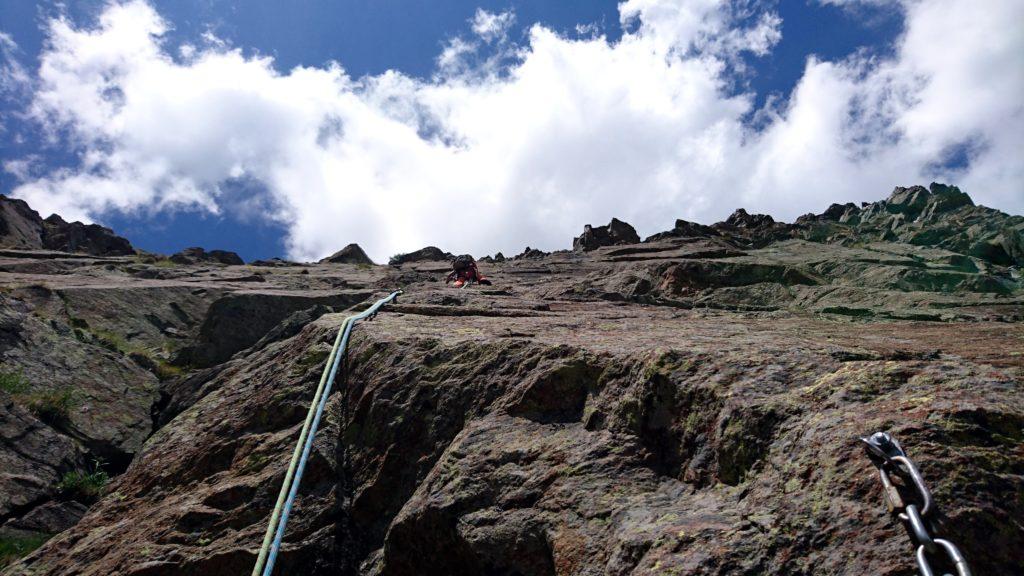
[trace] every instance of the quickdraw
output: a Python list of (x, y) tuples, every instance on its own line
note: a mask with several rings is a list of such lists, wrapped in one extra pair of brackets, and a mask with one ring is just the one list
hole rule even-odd
[[(955, 544), (945, 539), (934, 537), (929, 531), (925, 520), (933, 508), (932, 497), (918, 469), (895, 438), (884, 432), (876, 432), (869, 437), (861, 438), (868, 456), (879, 472), (887, 505), (890, 511), (906, 524), (916, 547), (916, 559), (921, 576), (934, 576), (934, 572), (929, 562), (929, 556), (943, 551), (956, 570), (958, 576), (971, 576), (971, 572), (965, 559)], [(913, 486), (920, 499), (919, 503), (905, 503), (891, 477), (894, 472), (909, 485)]]

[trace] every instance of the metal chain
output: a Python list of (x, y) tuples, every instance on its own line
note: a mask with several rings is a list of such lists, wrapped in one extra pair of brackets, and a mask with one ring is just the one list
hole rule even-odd
[[(915, 464), (907, 455), (897, 440), (887, 433), (877, 432), (868, 437), (860, 439), (865, 443), (866, 452), (878, 470), (888, 508), (895, 515), (906, 525), (916, 546), (916, 559), (921, 576), (935, 576), (927, 557), (943, 551), (955, 568), (958, 576), (971, 576), (971, 572), (965, 559), (956, 546), (950, 541), (935, 537), (929, 531), (925, 520), (933, 508), (931, 494)], [(892, 473), (898, 474), (907, 484), (915, 488), (920, 501), (916, 503), (905, 503), (891, 478)]]

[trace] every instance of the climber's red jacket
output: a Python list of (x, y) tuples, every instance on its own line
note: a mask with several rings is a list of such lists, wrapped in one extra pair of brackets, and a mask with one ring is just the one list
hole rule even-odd
[(446, 283), (454, 281), (454, 287), (460, 288), (469, 283), (476, 282), (482, 284), (488, 285), (492, 282), (480, 273), (475, 263), (470, 263), (468, 266), (460, 270), (455, 270), (450, 273), (446, 279)]

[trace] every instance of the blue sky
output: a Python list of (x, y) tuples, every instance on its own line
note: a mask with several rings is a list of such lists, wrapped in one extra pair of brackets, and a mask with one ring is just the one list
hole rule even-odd
[[(982, 34), (962, 42), (964, 72), (949, 79), (916, 43), (965, 7), (948, 0), (909, 7), (897, 1), (665, 2), (660, 0), (548, 2), (366, 1), (233, 2), (210, 0), (119, 4), (91, 1), (61, 3), (0, 0), (0, 33), (6, 34), (0, 119), (2, 123), (0, 191), (24, 197), (44, 212), (53, 210), (113, 227), (143, 249), (167, 253), (192, 245), (234, 250), (248, 260), (276, 256), (313, 259), (356, 240), (378, 260), (431, 243), (476, 253), (515, 252), (527, 244), (549, 249), (567, 247), (582, 224), (623, 216), (647, 234), (669, 227), (677, 216), (714, 222), (741, 205), (787, 218), (840, 201), (876, 200), (893, 187), (937, 176), (978, 187), (967, 192), (991, 205), (1019, 213), (1023, 200), (1019, 166), (1006, 153), (1020, 142), (980, 110), (948, 119), (942, 86), (960, 81), (981, 62), (1011, 68), (1009, 80), (981, 88), (978, 97), (999, 103), (995, 112), (1018, 111), (1009, 92), (1020, 87), (1020, 60), (1011, 58), (1017, 36), (1003, 52), (984, 47)], [(317, 147), (291, 125), (339, 126)], [(239, 76), (238, 89), (220, 84), (203, 66)], [(925, 79), (903, 86), (899, 76), (910, 71)], [(100, 108), (78, 104), (93, 90)], [(1008, 2), (1002, 18), (1019, 13), (1019, 3)], [(999, 26), (999, 12), (976, 26)], [(175, 131), (203, 145), (173, 141)], [(164, 81), (177, 95), (150, 89)]]

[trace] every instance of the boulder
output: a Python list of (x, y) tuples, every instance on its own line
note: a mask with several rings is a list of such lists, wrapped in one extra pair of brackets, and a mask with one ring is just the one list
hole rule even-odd
[(435, 246), (428, 246), (409, 253), (399, 254), (391, 257), (389, 261), (389, 265), (398, 265), (410, 262), (429, 261), (445, 261), (454, 259), (455, 255), (451, 253), (443, 251)]
[(352, 243), (332, 255), (320, 260), (320, 263), (360, 264), (373, 264), (373, 262), (358, 244)]
[(585, 225), (583, 233), (578, 237), (574, 238), (573, 247), (574, 251), (589, 251), (604, 246), (639, 243), (640, 239), (636, 231), (631, 225), (616, 218), (612, 218), (611, 222), (605, 226), (593, 227), (589, 224)]
[(192, 247), (186, 249), (171, 256), (170, 260), (176, 263), (181, 264), (212, 263), (231, 265), (243, 265), (244, 261), (234, 252), (219, 250), (213, 250), (207, 251), (200, 247)]

